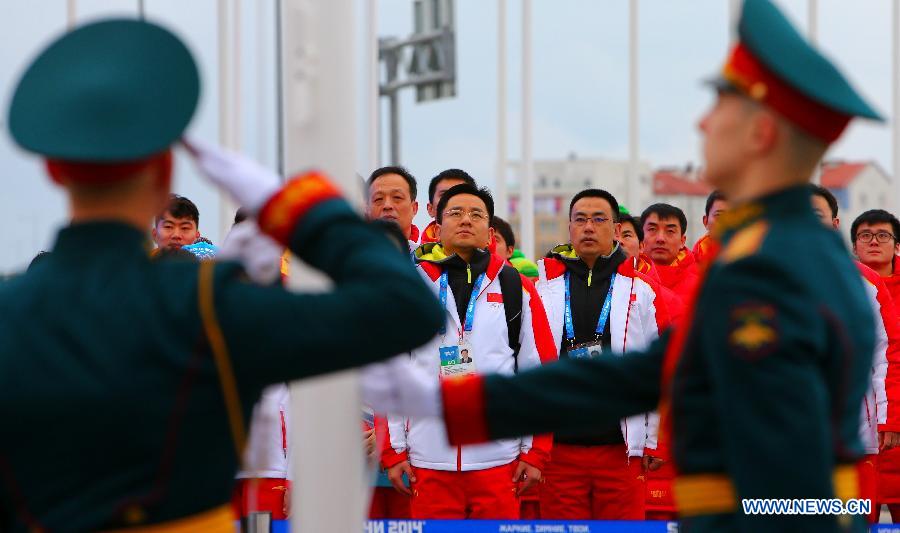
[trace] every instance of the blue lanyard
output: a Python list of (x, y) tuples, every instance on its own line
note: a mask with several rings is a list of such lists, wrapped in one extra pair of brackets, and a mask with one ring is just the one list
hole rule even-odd
[[(567, 338), (570, 342), (574, 343), (575, 336), (571, 308), (570, 278), (569, 271), (565, 273), (565, 325)], [(602, 338), (610, 313), (613, 288), (617, 273), (613, 273), (610, 279), (608, 292), (602, 308), (596, 329), (595, 334)]]
[[(463, 327), (463, 332), (471, 332), (473, 326), (475, 306), (480, 290), (482, 284), (485, 277), (485, 273), (481, 273), (473, 286), (472, 291), (466, 310), (465, 321)], [(442, 308), (446, 309), (448, 288), (448, 275), (446, 271), (440, 276), (440, 291), (439, 295)], [(443, 336), (446, 332), (446, 323), (441, 328), (440, 332)]]

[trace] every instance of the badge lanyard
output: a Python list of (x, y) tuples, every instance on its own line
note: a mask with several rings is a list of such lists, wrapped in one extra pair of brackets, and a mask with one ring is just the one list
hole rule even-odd
[[(461, 339), (466, 332), (471, 332), (474, 320), (474, 314), (476, 301), (479, 295), (481, 286), (485, 277), (485, 273), (481, 273), (473, 286), (471, 295), (467, 306), (463, 330), (460, 334)], [(448, 275), (446, 271), (440, 276), (440, 291), (439, 296), (442, 308), (446, 309), (448, 288)], [(446, 322), (442, 327), (440, 333), (446, 335)]]
[[(569, 272), (565, 273), (565, 326), (567, 339), (573, 346), (575, 342), (575, 336), (572, 315), (571, 305), (570, 276)], [(613, 273), (610, 279), (608, 292), (605, 299), (595, 332), (598, 338), (602, 337), (606, 327), (611, 308), (611, 302), (616, 273)]]

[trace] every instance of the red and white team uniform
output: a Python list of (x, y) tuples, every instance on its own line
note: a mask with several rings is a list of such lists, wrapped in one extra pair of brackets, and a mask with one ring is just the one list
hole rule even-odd
[[(555, 443), (545, 475), (545, 483), (541, 488), (541, 517), (553, 519), (623, 519), (640, 520), (644, 518), (644, 477), (641, 467), (641, 458), (647, 449), (656, 449), (659, 418), (656, 413), (647, 413), (622, 419), (620, 424), (624, 445), (579, 446)], [(609, 321), (610, 343), (614, 354), (620, 355), (629, 351), (646, 349), (670, 323), (667, 306), (658, 283), (634, 267), (641, 262), (631, 257), (618, 266), (612, 288)], [(566, 267), (563, 260), (551, 257), (538, 262), (539, 278), (537, 288), (546, 309), (555, 345), (560, 347), (564, 333)]]
[[(413, 519), (515, 519), (519, 517), (519, 503), (512, 480), (518, 461), (523, 461), (543, 471), (553, 439), (548, 435), (528, 436), (465, 446), (449, 446), (442, 419), (434, 418), (408, 418), (392, 416), (388, 418), (387, 445), (382, 454), (382, 464), (386, 469), (408, 459), (411, 464), (416, 481), (412, 483), (411, 513)], [(467, 334), (478, 373), (512, 374), (516, 371), (536, 367), (557, 357), (543, 307), (532, 284), (526, 279), (522, 279), (523, 298), (519, 353), (515, 359), (509, 343), (506, 314), (498, 275), (505, 262), (492, 254), (487, 265), (484, 280), (477, 295), (471, 333)], [(453, 292), (448, 290), (446, 308), (446, 332), (410, 353), (411, 359), (436, 381), (440, 379), (440, 348), (453, 341), (463, 329)], [(443, 269), (439, 261), (419, 263), (419, 272), (438, 295)]]
[(233, 496), (233, 506), (238, 516), (244, 517), (253, 512), (270, 512), (273, 519), (285, 519), (285, 496), (290, 486), (289, 473), (288, 425), (289, 391), (287, 384), (282, 383), (269, 386), (263, 392), (259, 401), (253, 411), (247, 445), (244, 456), (243, 468), (238, 474)]
[[(900, 447), (886, 450), (881, 450), (878, 455), (877, 468), (878, 502), (889, 505), (894, 521), (900, 520)], [(878, 431), (900, 432), (900, 359), (896, 352), (890, 349), (887, 353), (888, 364), (884, 381), (885, 408), (878, 412)], [(879, 278), (886, 287), (893, 302), (897, 302), (900, 297), (900, 257), (894, 257), (894, 275)], [(882, 302), (882, 315), (884, 324), (891, 338), (890, 326), (896, 327), (899, 320), (900, 305), (894, 304), (894, 320), (890, 320), (885, 304)], [(885, 291), (878, 292), (880, 303), (886, 299), (880, 295)]]

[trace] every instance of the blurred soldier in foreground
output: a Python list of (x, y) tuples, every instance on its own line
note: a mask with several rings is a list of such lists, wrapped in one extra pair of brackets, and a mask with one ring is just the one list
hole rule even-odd
[(202, 172), (257, 218), (260, 229), (334, 280), (334, 290), (321, 294), (293, 294), (280, 287), (249, 284), (238, 263), (150, 261), (148, 231), (170, 197), (172, 150), (194, 113), (199, 95), (198, 69), (183, 42), (163, 28), (144, 22), (114, 19), (80, 27), (55, 41), (36, 58), (18, 83), (9, 114), (10, 133), (22, 148), (45, 157), (51, 178), (67, 192), (72, 224), (62, 229), (48, 258), (0, 289), (0, 414), (6, 426), (0, 444), (0, 531), (94, 531), (101, 530), (234, 532), (234, 517), (228, 504), (252, 408), (266, 385), (347, 368), (407, 351), (433, 337), (443, 321), (441, 307), (402, 253), (360, 219), (325, 177), (312, 172), (281, 184), (279, 177), (243, 157), (194, 143), (189, 147)]

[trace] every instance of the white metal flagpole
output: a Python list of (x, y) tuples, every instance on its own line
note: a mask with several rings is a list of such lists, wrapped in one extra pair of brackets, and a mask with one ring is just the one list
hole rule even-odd
[[(807, 36), (809, 41), (814, 45), (818, 45), (818, 0), (808, 0), (807, 23)], [(814, 183), (819, 184), (821, 181), (821, 160), (813, 172), (811, 180)]]
[(507, 79), (506, 66), (506, 0), (497, 0), (498, 9), (497, 46), (497, 129), (496, 133), (497, 151), (495, 193), (496, 197), (495, 204), (496, 214), (503, 218), (507, 217), (508, 204), (506, 178), (507, 162), (507, 129), (506, 106)]
[(895, 1), (892, 5), (892, 18), (893, 78), (892, 82), (893, 100), (893, 106), (892, 129), (893, 133), (892, 160), (893, 173), (892, 180), (894, 194), (890, 207), (895, 213), (900, 205), (900, 4)]
[[(234, 111), (232, 99), (234, 79), (231, 74), (232, 67), (237, 66), (232, 61), (230, 45), (231, 41), (229, 29), (230, 25), (230, 0), (219, 0), (217, 4), (218, 85), (218, 101), (219, 141), (222, 146), (232, 150), (236, 149), (235, 142), (233, 115)], [(219, 210), (218, 225), (220, 232), (220, 243), (224, 238), (230, 225), (228, 223), (229, 211), (233, 210), (231, 201), (225, 192), (220, 191), (218, 204)]]
[(639, 4), (638, 0), (630, 0), (629, 5), (629, 160), (626, 181), (626, 206), (630, 209), (638, 209), (636, 194), (638, 183), (639, 133), (639, 78), (638, 73), (639, 55), (638, 14)]
[(73, 29), (77, 22), (77, 0), (67, 0), (66, 9), (67, 7), (66, 13), (67, 29), (69, 30)]
[[(325, 172), (344, 189), (346, 196), (360, 208), (362, 201), (360, 185), (356, 177), (356, 121), (355, 6), (355, 0), (282, 0), (282, 12), (284, 121), (284, 165), (288, 175), (307, 168), (317, 168)], [(295, 482), (292, 494), (292, 532), (354, 532), (362, 529), (368, 493), (365, 481), (361, 423), (362, 414), (356, 372), (351, 370), (294, 383), (291, 388), (291, 468)], [(308, 291), (326, 288), (327, 278), (292, 260), (289, 287)], [(309, 358), (330, 356), (327, 352), (305, 354)], [(343, 341), (336, 333), (335, 342)]]
[(380, 98), (379, 93), (379, 77), (378, 17), (378, 0), (370, 0), (365, 2), (366, 10), (366, 40), (364, 48), (366, 55), (364, 63), (366, 70), (366, 101), (368, 119), (367, 124), (368, 129), (367, 142), (367, 158), (368, 168), (364, 169), (367, 174), (380, 166), (379, 140), (380, 132), (379, 107)]
[(522, 252), (529, 258), (535, 257), (534, 222), (534, 189), (533, 185), (534, 167), (532, 147), (532, 123), (533, 119), (532, 100), (532, 41), (531, 37), (532, 15), (532, 0), (522, 0), (522, 155), (522, 171), (520, 175), (520, 194), (518, 207), (520, 214), (521, 228)]
[(728, 15), (729, 33), (730, 43), (733, 44), (738, 40), (737, 31), (737, 24), (742, 4), (742, 0), (729, 0), (729, 10)]

